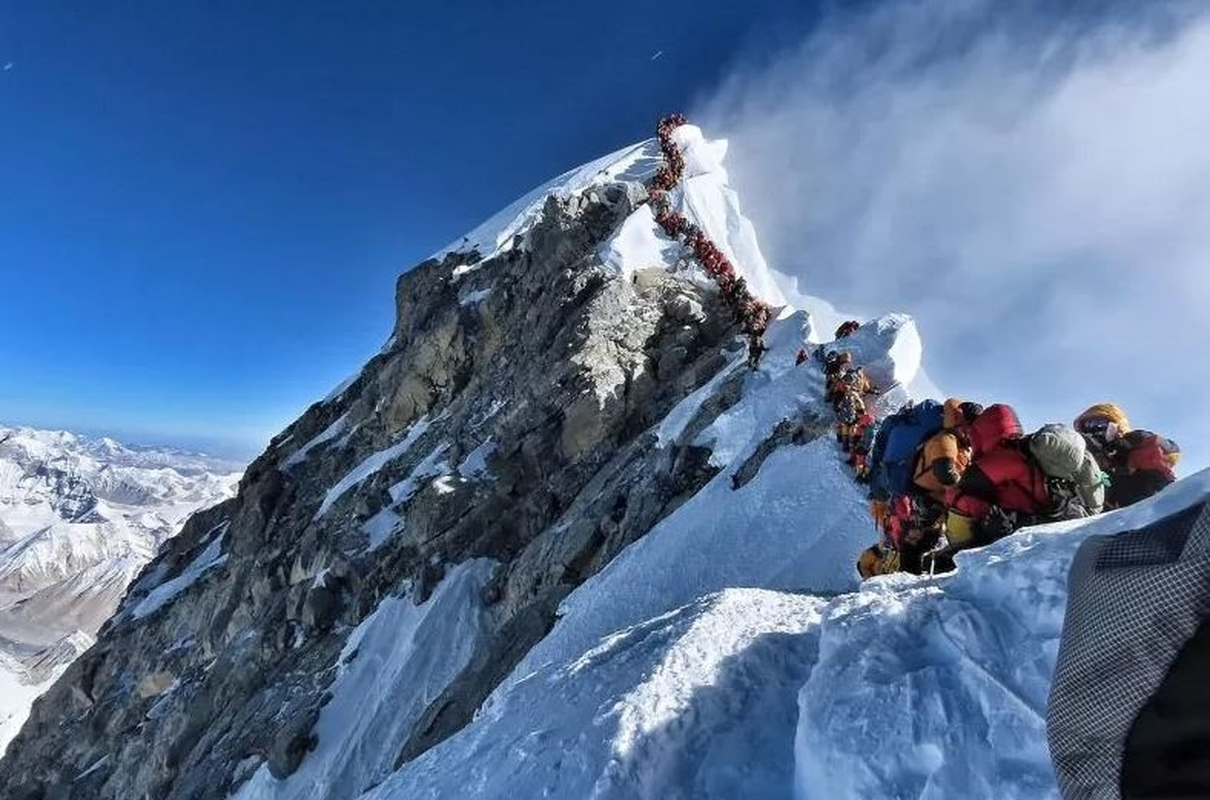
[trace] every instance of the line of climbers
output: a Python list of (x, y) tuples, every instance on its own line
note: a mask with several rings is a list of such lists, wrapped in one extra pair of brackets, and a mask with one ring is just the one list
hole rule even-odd
[(837, 437), (860, 481), (870, 485), (871, 513), (882, 538), (859, 556), (858, 570), (863, 578), (900, 571), (921, 574), (952, 570), (954, 551), (990, 543), (1030, 524), (1081, 518), (1134, 503), (1158, 492), (1173, 481), (1181, 450), (1171, 440), (1149, 431), (1132, 429), (1124, 410), (1112, 403), (1095, 404), (1077, 417), (1072, 425), (1048, 424), (1027, 436), (1013, 408), (1000, 402), (986, 407), (957, 399), (909, 403), (879, 422), (866, 410), (865, 397), (879, 393), (846, 351), (836, 349), (838, 342), (858, 329), (860, 324), (850, 320), (837, 329), (837, 342), (815, 351), (825, 373), (827, 398), (835, 410)]
[[(863, 578), (902, 570), (918, 574), (952, 569), (954, 551), (992, 542), (1025, 525), (1089, 516), (1145, 499), (1173, 481), (1180, 450), (1171, 440), (1147, 431), (1132, 430), (1124, 412), (1111, 402), (1094, 405), (1076, 419), (1073, 426), (1050, 424), (1026, 436), (1014, 409), (1002, 403), (984, 407), (955, 399), (909, 403), (880, 422), (867, 410), (865, 398), (880, 393), (846, 351), (821, 347), (816, 350), (827, 378), (827, 396), (836, 411), (837, 436), (860, 480), (870, 485), (871, 512), (883, 538), (861, 554), (857, 568)], [(755, 370), (768, 348), (762, 339), (772, 317), (770, 306), (753, 296), (724, 253), (697, 227), (673, 209), (668, 193), (682, 180), (686, 162), (672, 135), (687, 119), (675, 113), (660, 120), (655, 131), (664, 160), (647, 186), (656, 222), (670, 236), (681, 239), (713, 282), (749, 340), (748, 365)], [(846, 321), (836, 331), (837, 342), (861, 328), (857, 321)], [(808, 358), (805, 350), (799, 350), (796, 365)]]
[(672, 136), (675, 129), (688, 121), (682, 114), (672, 114), (660, 120), (657, 126), (656, 134), (664, 160), (648, 184), (649, 201), (653, 209), (656, 222), (670, 236), (681, 240), (689, 247), (697, 261), (719, 288), (720, 294), (749, 340), (749, 366), (754, 369), (758, 367), (761, 358), (768, 349), (762, 339), (771, 319), (771, 308), (748, 290), (745, 279), (737, 274), (729, 259), (706, 235), (702, 230), (673, 209), (668, 194), (682, 179), (684, 170), (684, 157)]

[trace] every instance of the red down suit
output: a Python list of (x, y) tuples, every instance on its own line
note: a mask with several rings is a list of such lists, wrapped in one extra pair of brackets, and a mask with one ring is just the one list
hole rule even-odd
[(971, 423), (966, 433), (971, 444), (974, 460), (956, 487), (947, 493), (947, 506), (976, 521), (985, 517), (994, 504), (1006, 510), (1029, 515), (1043, 513), (1050, 503), (1045, 473), (1019, 445), (1023, 431), (1018, 417), (1011, 407), (1003, 404), (996, 404), (989, 407)]

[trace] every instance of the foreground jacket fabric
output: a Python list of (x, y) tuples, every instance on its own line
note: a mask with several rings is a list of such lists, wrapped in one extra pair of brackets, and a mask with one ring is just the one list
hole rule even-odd
[(1210, 627), (1210, 505), (1202, 504), (1135, 531), (1089, 538), (1078, 551), (1069, 575), (1069, 595), (1062, 640), (1050, 697), (1047, 723), (1049, 745), (1064, 800), (1172, 800), (1210, 797)]

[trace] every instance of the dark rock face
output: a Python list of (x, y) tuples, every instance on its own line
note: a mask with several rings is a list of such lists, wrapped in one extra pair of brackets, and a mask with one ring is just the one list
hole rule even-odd
[[(717, 402), (702, 408), (678, 444), (659, 449), (650, 428), (677, 402), (719, 371), (736, 332), (716, 296), (661, 271), (624, 279), (602, 267), (595, 252), (642, 198), (642, 187), (618, 182), (567, 200), (550, 199), (526, 243), (484, 263), (462, 253), (423, 263), (398, 279), (397, 321), (391, 341), (338, 397), (313, 405), (248, 468), (236, 498), (196, 515), (144, 572), (95, 643), (35, 705), (29, 721), (0, 764), (5, 798), (224, 798), (264, 763), (276, 778), (292, 774), (315, 744), (314, 728), (349, 632), (386, 596), (407, 591), (419, 603), (441, 582), (447, 566), (483, 556), (499, 562), (494, 579), (481, 593), (493, 632), (397, 747), (403, 763), (465, 726), (480, 703), (552, 624), (560, 600), (714, 476), (706, 451), (686, 443), (724, 408)], [(150, 592), (173, 595), (151, 613), (135, 614)], [(222, 557), (199, 571), (199, 560), (220, 536)], [(485, 469), (465, 466), (476, 452)]]

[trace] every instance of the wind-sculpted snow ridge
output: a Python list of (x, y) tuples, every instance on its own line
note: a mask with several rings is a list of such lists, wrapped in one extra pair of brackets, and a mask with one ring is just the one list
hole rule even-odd
[[(936, 579), (893, 578), (859, 586), (853, 562), (874, 533), (863, 493), (837, 451), (819, 369), (794, 363), (800, 347), (827, 339), (836, 310), (790, 287), (803, 309), (781, 308), (764, 333), (770, 350), (755, 370), (745, 364), (745, 329), (720, 281), (725, 262), (761, 301), (779, 307), (785, 299), (726, 180), (725, 145), (678, 124), (663, 135), (576, 169), (537, 189), (396, 282), (396, 322), (385, 347), (272, 441), (243, 477), (236, 497), (194, 516), (143, 571), (93, 645), (50, 688), (0, 762), (0, 784), (13, 799), (300, 800), (307, 798), (644, 798), (996, 796), (1051, 791), (1034, 716), (1054, 652), (1066, 562), (1078, 538), (1128, 516), (1028, 532), (962, 557), (958, 574)], [(884, 390), (875, 413), (897, 409), (922, 381), (920, 338), (910, 318), (891, 314), (864, 325), (845, 342)], [(666, 209), (680, 215), (675, 239), (655, 218)], [(894, 719), (880, 704), (911, 710)], [(666, 193), (653, 214), (651, 188)]]
[(695, 798), (786, 797), (793, 778), (794, 694), (805, 679), (816, 650), (816, 628), (825, 602), (816, 598), (754, 589), (732, 589), (700, 598), (684, 607), (608, 636), (573, 660), (545, 666), (515, 685), (460, 734), (399, 770), (361, 800), (524, 798)]
[(1077, 547), (1087, 536), (1133, 529), (1210, 498), (1210, 472), (1205, 470), (1132, 509), (1089, 520), (1027, 529), (986, 548), (960, 553), (958, 573), (930, 579), (903, 575), (874, 579), (852, 593), (831, 598), (755, 589), (728, 589), (593, 641), (533, 670), (523, 667), (469, 727), (402, 769), (362, 799), (551, 797), (790, 798), (805, 800), (984, 797), (1036, 800), (1059, 797), (1045, 740), (1044, 714), (1065, 606), (1067, 569)]
[(486, 220), (471, 232), (434, 254), (431, 259), (440, 260), (453, 253), (475, 254), (475, 258), (457, 270), (457, 275), (462, 275), (513, 248), (541, 219), (542, 211), (548, 197), (566, 198), (581, 194), (591, 187), (622, 181), (644, 181), (656, 172), (662, 155), (652, 142), (643, 142), (622, 149), (569, 171), (535, 188)]

